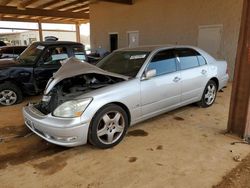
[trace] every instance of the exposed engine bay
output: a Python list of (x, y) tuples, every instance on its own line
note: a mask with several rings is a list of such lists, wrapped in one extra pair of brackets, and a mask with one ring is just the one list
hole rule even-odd
[(89, 73), (91, 74), (86, 74), (80, 75), (73, 77), (67, 78), (63, 80), (56, 84), (53, 88), (48, 94), (44, 95), (42, 101), (38, 104), (34, 106), (41, 112), (46, 115), (52, 112), (61, 104), (65, 102), (73, 99), (81, 95), (96, 89), (102, 88), (106, 86), (120, 82), (125, 81), (124, 79), (95, 73)]

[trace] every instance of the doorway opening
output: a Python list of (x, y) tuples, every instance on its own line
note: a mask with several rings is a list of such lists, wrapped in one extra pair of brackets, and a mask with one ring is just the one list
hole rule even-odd
[(118, 33), (111, 33), (109, 34), (110, 42), (110, 52), (114, 52), (113, 51), (118, 49)]

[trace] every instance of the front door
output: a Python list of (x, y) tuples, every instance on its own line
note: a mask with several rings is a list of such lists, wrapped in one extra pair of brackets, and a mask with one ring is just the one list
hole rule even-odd
[(150, 79), (141, 81), (141, 99), (142, 115), (147, 117), (148, 116), (152, 116), (158, 113), (176, 108), (180, 104), (181, 92), (181, 87), (180, 82), (181, 78), (177, 66), (176, 58), (172, 50), (163, 50), (165, 51), (158, 52), (153, 58), (149, 64), (147, 70), (156, 69), (156, 76)]
[(53, 73), (57, 71), (61, 66), (61, 61), (67, 59), (68, 57), (67, 47), (51, 47), (47, 49), (46, 49), (42, 56), (41, 57), (37, 65), (34, 69), (34, 76), (35, 84), (38, 90), (39, 91), (40, 91), (44, 90), (48, 81), (53, 75)]

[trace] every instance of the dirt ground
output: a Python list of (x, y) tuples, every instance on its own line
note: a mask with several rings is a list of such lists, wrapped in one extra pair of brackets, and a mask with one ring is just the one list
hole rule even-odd
[(225, 176), (223, 178), (222, 182), (221, 182), (216, 186), (213, 187), (216, 188), (250, 188), (250, 153), (241, 163), (228, 174)]
[(24, 103), (11, 107), (0, 107), (0, 187), (6, 188), (17, 187), (56, 187), (97, 188), (124, 187), (128, 188), (143, 187), (182, 187), (202, 188), (215, 187), (249, 187), (250, 167), (249, 145), (240, 143), (232, 144), (233, 143), (242, 141), (230, 135), (224, 134), (226, 129), (229, 105), (231, 86), (222, 93), (219, 93), (216, 102), (211, 108), (205, 109), (201, 109), (194, 105), (191, 105), (160, 116), (139, 124), (130, 128), (126, 137), (119, 145), (114, 148), (106, 150), (97, 149), (89, 145), (82, 146), (74, 148), (65, 148), (50, 144), (30, 132), (24, 125), (21, 113), (22, 107), (30, 100), (37, 100), (39, 97), (28, 98)]

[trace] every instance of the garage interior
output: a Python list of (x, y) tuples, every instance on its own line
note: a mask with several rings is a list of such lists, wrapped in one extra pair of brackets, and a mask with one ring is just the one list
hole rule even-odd
[[(220, 3), (237, 4), (240, 21), (235, 28), (238, 32), (238, 36), (235, 40), (235, 45), (223, 53), (230, 52), (229, 58), (232, 83), (222, 92), (218, 93), (215, 105), (207, 109), (201, 109), (194, 105), (188, 106), (160, 116), (134, 126), (130, 128), (124, 141), (117, 147), (106, 150), (98, 150), (89, 145), (75, 148), (64, 148), (47, 143), (34, 135), (24, 126), (21, 109), (30, 101), (40, 100), (40, 96), (27, 98), (23, 103), (10, 107), (0, 107), (0, 182), (3, 187), (90, 187), (186, 187), (188, 181), (190, 187), (249, 187), (250, 163), (249, 149), (250, 137), (250, 73), (250, 50), (249, 46), (250, 32), (250, 2), (246, 0), (240, 2), (233, 0), (220, 2), (217, 7)], [(79, 25), (90, 21), (91, 37), (91, 45), (97, 48), (101, 46), (111, 50), (110, 35), (118, 35), (119, 43), (116, 48), (129, 46), (127, 36), (130, 32), (137, 37), (136, 32), (143, 33), (132, 20), (134, 16), (143, 19), (140, 15), (129, 16), (128, 10), (140, 5), (144, 0), (120, 0), (90, 1), (74, 0), (70, 1), (44, 0), (28, 0), (24, 1), (10, 0), (1, 0), (0, 5), (0, 21), (38, 22), (40, 40), (43, 41), (41, 23), (68, 23), (76, 25), (76, 39), (80, 42)], [(153, 44), (147, 37), (151, 37), (150, 29), (146, 33), (139, 36), (137, 45)], [(110, 21), (99, 22), (98, 17), (111, 19), (112, 13), (123, 14), (123, 18), (114, 18), (114, 25), (110, 24), (105, 25)], [(171, 29), (180, 35), (183, 27), (176, 24)], [(196, 45), (187, 38), (178, 38), (185, 44)], [(131, 22), (132, 26), (125, 31), (116, 29), (122, 28)], [(188, 19), (188, 12), (185, 12), (187, 23), (192, 22), (193, 17)], [(174, 13), (180, 11), (172, 3)], [(147, 13), (150, 17), (153, 13), (150, 8)], [(186, 35), (192, 35), (192, 31), (186, 31)], [(198, 25), (210, 25), (211, 23), (201, 23)], [(215, 25), (221, 24), (214, 20)], [(145, 0), (147, 2), (156, 2), (151, 0)], [(167, 44), (167, 38), (162, 41)], [(224, 56), (219, 53), (219, 59)], [(158, 44), (162, 38), (156, 40)], [(118, 26), (116, 21), (121, 21)], [(225, 27), (223, 32), (228, 32)], [(152, 23), (149, 19), (147, 24)], [(223, 43), (230, 43), (230, 40)], [(212, 2), (207, 0), (207, 4)], [(242, 173), (237, 175), (238, 171)], [(217, 18), (216, 13), (213, 14)]]

